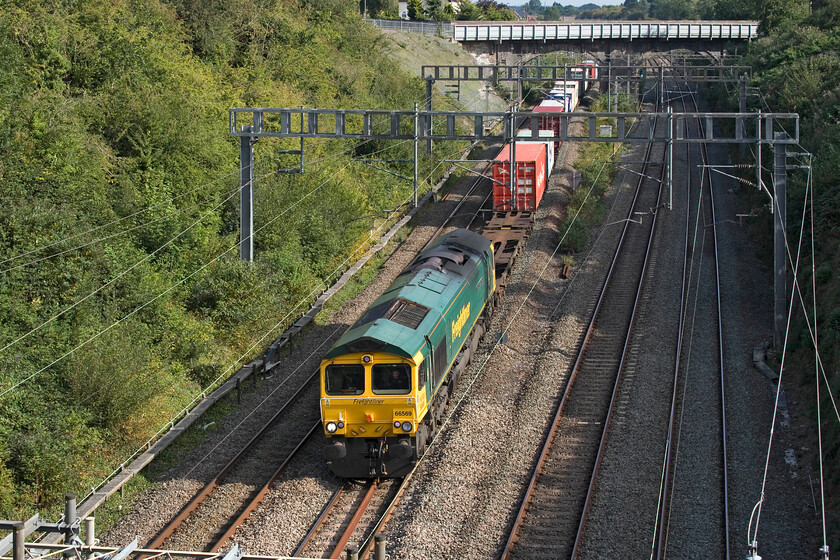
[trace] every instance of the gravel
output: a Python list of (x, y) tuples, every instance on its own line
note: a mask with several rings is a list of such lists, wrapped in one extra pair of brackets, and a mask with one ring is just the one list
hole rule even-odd
[[(462, 180), (454, 189), (455, 196), (426, 208), (412, 221), (413, 231), (381, 267), (375, 280), (352, 301), (342, 306), (325, 326), (311, 324), (285, 348), (281, 360), (266, 379), (258, 381), (256, 390), (244, 391), (241, 405), (210, 431), (202, 442), (190, 450), (167, 472), (160, 477), (156, 486), (142, 493), (108, 532), (99, 536), (103, 545), (121, 546), (137, 537), (142, 544), (149, 542), (190, 500), (203, 486), (217, 474), (278, 410), (317, 368), (321, 357), (331, 345), (386, 288), (431, 237), (472, 183)], [(303, 478), (291, 478), (276, 485), (259, 508), (237, 534), (234, 540), (239, 541), (239, 533), (249, 536), (241, 541), (244, 549), (254, 553), (288, 555), (306, 531), (280, 531), (280, 535), (266, 537), (269, 533), (259, 527), (278, 527), (276, 519), (283, 519), (292, 526), (305, 525), (313, 520), (312, 511), (319, 512), (339, 482), (327, 470), (321, 456), (323, 435), (315, 436), (309, 458), (300, 468)], [(472, 194), (464, 209), (473, 212), (486, 193)], [(318, 401), (313, 399), (309, 413), (318, 414)], [(300, 521), (289, 521), (300, 516)], [(282, 432), (275, 437), (285, 437)]]
[[(557, 225), (563, 217), (568, 188), (564, 162), (573, 161), (577, 146), (569, 142), (563, 146), (533, 232), (510, 279), (504, 301), (454, 395), (449, 418), (419, 466), (385, 532), (391, 558), (493, 558), (500, 553), (557, 398), (560, 393), (614, 249), (619, 228), (608, 226), (593, 232), (588, 250), (578, 256), (571, 280), (561, 280)], [(684, 215), (678, 209), (662, 213), (655, 268), (660, 273), (645, 291), (646, 322), (637, 326), (636, 345), (612, 433), (587, 534), (586, 557), (632, 558), (649, 556), (652, 491), (657, 487), (664, 429), (650, 410), (667, 408), (671, 387), (660, 379), (661, 363), (673, 360), (674, 290), (679, 290), (675, 266), (682, 258), (680, 223)], [(126, 515), (102, 540), (119, 546), (138, 536), (147, 541), (252, 435), (316, 367), (325, 349), (392, 281), (455, 205), (449, 201), (436, 204), (417, 217), (413, 232), (382, 267), (376, 281), (332, 317), (330, 325), (309, 327), (301, 334), (268, 380), (244, 396), (243, 404), (163, 477), (161, 483), (138, 498)], [(772, 385), (750, 364), (752, 347), (772, 337), (771, 272), (756, 259), (744, 229), (725, 222), (721, 237), (727, 366), (733, 554), (744, 555), (746, 526), (759, 494), (773, 401)], [(321, 435), (307, 446), (301, 459), (279, 482), (235, 538), (248, 554), (289, 555), (340, 483), (328, 472), (320, 456)], [(803, 451), (796, 438), (799, 403), (789, 401), (792, 427), (777, 428), (758, 549), (765, 559), (798, 557), (817, 550), (815, 518), (810, 508), (807, 468), (784, 463), (785, 450)], [(633, 175), (621, 174), (606, 196), (607, 224), (626, 217)], [(693, 544), (684, 554), (705, 557), (715, 539), (702, 531), (682, 539)], [(730, 218), (739, 210), (732, 193), (719, 197), (719, 220)], [(495, 344), (502, 331), (508, 334), (507, 344)], [(708, 369), (704, 365), (697, 356), (696, 370)]]

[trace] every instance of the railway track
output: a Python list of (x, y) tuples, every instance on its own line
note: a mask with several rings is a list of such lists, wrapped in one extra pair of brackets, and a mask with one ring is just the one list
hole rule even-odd
[[(684, 297), (680, 325), (680, 345), (677, 350), (678, 359), (682, 351), (683, 329), (687, 316), (693, 324), (716, 325), (716, 347), (697, 348), (693, 352), (708, 354), (699, 358), (705, 363), (717, 363), (716, 371), (691, 371), (690, 346), (675, 369), (665, 457), (654, 552), (657, 560), (668, 557), (669, 541), (677, 545), (671, 551), (678, 556), (692, 549), (691, 538), (686, 535), (686, 527), (699, 525), (705, 528), (710, 548), (704, 547), (703, 554), (730, 559), (728, 475), (727, 469), (725, 371), (717, 226), (714, 192), (705, 166), (710, 162), (705, 144), (697, 148), (687, 145), (687, 162), (692, 162), (692, 152), (704, 167), (696, 193), (689, 189), (689, 201), (694, 198), (698, 201), (696, 230), (700, 238), (696, 253), (700, 257), (692, 274), (697, 278), (694, 286), (684, 284)], [(715, 445), (692, 445), (692, 434), (698, 430), (720, 435)], [(692, 289), (695, 297), (709, 298), (717, 303), (712, 309), (695, 308), (688, 310), (691, 298), (687, 292)], [(705, 473), (704, 480), (698, 481), (678, 467), (686, 461), (701, 465), (699, 471)], [(693, 92), (689, 89), (681, 97), (684, 109), (697, 112), (699, 108)], [(697, 507), (697, 499), (689, 499), (686, 494), (696, 494), (689, 489), (699, 485), (706, 489), (701, 495), (703, 507)], [(692, 428), (685, 434), (688, 448), (679, 452), (679, 437), (683, 426)], [(698, 408), (692, 404), (702, 394), (703, 406)], [(712, 261), (712, 266), (704, 265), (705, 257)], [(705, 244), (708, 231), (712, 243)], [(686, 236), (686, 257), (690, 239)], [(687, 203), (687, 212), (692, 208)], [(695, 127), (704, 126), (698, 122)]]
[(293, 553), (294, 557), (340, 558), (344, 550), (370, 550), (365, 545), (373, 542), (374, 532), (381, 526), (383, 519), (402, 487), (403, 479), (373, 480), (361, 482), (346, 481), (327, 504), (310, 530)]
[(603, 288), (582, 342), (566, 388), (559, 402), (552, 423), (502, 554), (502, 558), (527, 558), (540, 557), (575, 558), (581, 540), (616, 397), (644, 277), (656, 224), (656, 211), (661, 205), (664, 166), (660, 167), (661, 176), (657, 183), (646, 178), (653, 146), (649, 144), (645, 157), (645, 167), (640, 174), (635, 197)]
[[(258, 507), (282, 472), (321, 426), (316, 404), (318, 400), (318, 370), (303, 380), (299, 388), (276, 413), (228, 462), (148, 543), (148, 549), (174, 549), (216, 552), (224, 548), (231, 540), (236, 531)], [(482, 185), (486, 186), (487, 180), (480, 176), (474, 180), (432, 237), (433, 239), (455, 220), (464, 220), (468, 227), (474, 225), (491, 196), (480, 192)], [(329, 547), (325, 522), (334, 523), (336, 504), (330, 502), (299, 548), (313, 554), (322, 554)], [(353, 491), (346, 487), (337, 495), (336, 502), (344, 505)], [(360, 536), (358, 541), (364, 545), (373, 546), (372, 534)], [(339, 539), (329, 554), (340, 554), (346, 541), (341, 543)], [(381, 486), (374, 503), (384, 494), (381, 488), (391, 489), (393, 481), (386, 481)], [(513, 261), (505, 269), (505, 277)]]
[[(316, 411), (313, 416), (311, 401), (317, 399), (317, 372), (312, 374), (271, 419), (228, 463), (216, 476), (212, 478), (148, 544), (146, 548), (157, 549), (163, 548), (196, 550), (216, 552), (225, 544), (236, 529), (256, 508), (284, 468), (319, 427), (320, 419)], [(194, 525), (201, 527), (195, 531)]]

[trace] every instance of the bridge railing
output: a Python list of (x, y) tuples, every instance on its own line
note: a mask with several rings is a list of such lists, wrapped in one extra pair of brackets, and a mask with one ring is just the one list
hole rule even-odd
[(383, 30), (389, 30), (412, 31), (432, 35), (436, 35), (450, 39), (454, 37), (454, 25), (449, 22), (423, 22), (400, 20), (372, 19), (366, 19), (365, 21)]

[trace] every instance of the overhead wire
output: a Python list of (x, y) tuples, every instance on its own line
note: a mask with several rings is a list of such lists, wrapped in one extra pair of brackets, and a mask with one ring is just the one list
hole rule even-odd
[(544, 266), (537, 274), (530, 288), (525, 294), (522, 301), (488, 353), (475, 375), (465, 387), (464, 392), (460, 399), (452, 405), (452, 409), (438, 430), (435, 436), (426, 448), (423, 457), (427, 455), (438, 440), (444, 428), (453, 417), (469, 394), (471, 388), (477, 380), (500, 344), (504, 336), (511, 327), (533, 292), (558, 251), (562, 245), (595, 187), (597, 181), (607, 163), (603, 163), (585, 196), (583, 201), (573, 216), (569, 226), (561, 237), (553, 251), (545, 260)]
[[(0, 394), (0, 398), (25, 383), (71, 354), (95, 340), (113, 328), (185, 282), (239, 246), (243, 240), (238, 240), (232, 246), (168, 288), (110, 325), (76, 346), (45, 366), (4, 390)], [(285, 210), (254, 231), (254, 235), (263, 229), (311, 196), (351, 164), (350, 161), (331, 176)]]
[[(769, 465), (776, 423), (779, 412), (781, 390), (787, 352), (796, 288), (796, 281), (802, 245), (802, 237), (804, 233), (807, 204), (804, 204), (799, 241), (793, 272), (794, 284), (791, 292), (785, 328), (780, 365), (777, 383), (773, 414), (766, 456), (759, 500), (754, 510), (755, 518), (755, 529), (751, 537), (750, 532), (753, 516), (751, 515), (747, 533), (748, 539), (748, 546), (751, 547), (757, 542), (757, 538), (765, 496), (766, 484), (769, 471)], [(776, 212), (782, 211), (774, 198), (774, 204)], [(789, 249), (788, 242), (785, 235), (785, 247)], [(808, 193), (806, 191), (806, 202)]]
[[(233, 197), (236, 193), (230, 195), (184, 229), (176, 235), (165, 242), (157, 248), (109, 280), (105, 283), (61, 311), (24, 334), (19, 336), (1, 348), (0, 352), (2, 352), (26, 338), (62, 316), (104, 289), (111, 285), (125, 275), (153, 257), (164, 248), (182, 236), (198, 224)], [(0, 396), (6, 393), (2, 392)]]
[[(813, 157), (801, 143), (794, 144), (806, 153), (796, 154), (795, 158), (808, 157), (806, 187), (800, 231), (800, 236), (796, 259), (794, 260), (785, 227), (781, 228), (787, 260), (793, 268), (793, 283), (786, 323), (782, 355), (771, 426), (759, 500), (755, 505), (751, 514), (747, 530), (747, 544), (751, 551), (755, 548), (764, 500), (776, 420), (779, 404), (782, 378), (793, 310), (794, 296), (798, 296), (805, 317), (815, 354), (817, 424), (820, 473), (821, 515), (823, 538), (823, 548), (819, 551), (827, 556), (828, 548), (826, 534), (826, 523), (825, 510), (820, 391), (820, 372), (823, 381), (829, 389), (827, 393), (839, 423), (840, 413), (821, 360), (817, 327), (816, 278), (815, 261), (813, 190)], [(810, 199), (812, 302), (814, 317), (812, 325), (798, 279), (798, 269), (806, 216)], [(772, 109), (758, 87), (758, 99), (767, 111), (772, 113)], [(780, 211), (777, 199), (771, 195), (771, 204), (776, 212)], [(765, 172), (771, 172), (757, 160), (758, 169)], [(791, 137), (784, 124), (777, 123), (784, 133)], [(747, 147), (756, 160), (757, 156), (751, 145)], [(749, 534), (755, 518), (755, 531)], [(769, 190), (764, 186), (765, 191), (770, 195)]]
[[(238, 358), (224, 371), (206, 386), (199, 394), (194, 397), (193, 402), (213, 387), (240, 363), (259, 344), (267, 338), (290, 317), (293, 312), (307, 301), (331, 278), (344, 268), (348, 261), (362, 250), (389, 221), (385, 220), (376, 230), (372, 231), (366, 240), (329, 274), (308, 294), (300, 299), (296, 305), (279, 321), (266, 332), (246, 351)], [(329, 336), (325, 337), (319, 346), (294, 370), (243, 419), (215, 446), (203, 457), (197, 461), (187, 474), (188, 475), (200, 464), (205, 460), (248, 418), (261, 406), (301, 368), (303, 363), (312, 357), (341, 327), (339, 325)], [(172, 420), (163, 427), (170, 425)], [(408, 197), (407, 202), (412, 199)], [(143, 449), (145, 445), (137, 450)]]
[[(238, 359), (219, 376), (208, 385), (208, 389), (207, 387), (202, 393), (203, 394), (211, 387), (217, 383), (225, 375), (229, 372), (249, 353), (261, 342), (266, 338), (273, 332), (290, 316), (291, 312), (298, 308), (304, 302), (308, 300), (314, 293), (318, 289), (330, 278), (341, 269), (342, 269), (347, 262), (365, 245), (363, 243), (359, 248), (348, 256), (332, 273), (327, 275), (323, 281), (309, 294), (300, 300), (296, 306), (282, 319), (270, 329), (255, 343)], [(378, 231), (379, 231), (387, 224), (387, 220), (381, 224), (376, 230), (372, 231), (369, 237), (368, 236), (368, 241), (370, 241)], [(272, 222), (280, 216), (278, 216), (273, 219), (256, 230), (255, 233), (268, 226)], [(277, 390), (277, 388), (259, 404), (258, 403), (257, 407), (262, 406), (273, 393)], [(335, 175), (320, 185), (315, 190), (324, 184), (335, 176)], [(405, 205), (405, 204), (411, 200), (409, 197), (401, 206)], [(391, 147), (387, 147), (377, 151), (380, 152), (388, 149)], [(209, 456), (209, 452), (208, 455), (202, 459), (197, 463), (200, 463)], [(281, 384), (282, 386), (285, 382), (291, 375), (291, 373)], [(324, 342), (322, 342), (321, 346), (326, 343), (327, 337)], [(235, 431), (238, 426), (238, 424), (231, 432)], [(171, 424), (171, 420), (167, 425), (167, 426)], [(195, 402), (195, 398), (199, 397), (195, 397), (192, 402)], [(439, 165), (444, 162), (439, 162), (438, 166)], [(347, 167), (348, 163), (342, 170)], [(244, 418), (240, 424), (244, 422)], [(371, 140), (366, 140), (365, 143), (369, 141)], [(428, 177), (431, 177), (431, 172), (430, 174)], [(228, 437), (226, 436), (223, 441)], [(3, 393), (0, 393), (1, 397)], [(238, 245), (237, 243), (234, 247)], [(219, 445), (222, 443), (220, 441)]]
[[(814, 314), (815, 370), (816, 400), (819, 468), (820, 476), (820, 504), (823, 546), (821, 551), (828, 555), (828, 549), (825, 507), (825, 495), (822, 428), (821, 411), (820, 370), (816, 351), (819, 346), (816, 293), (816, 282), (814, 218), (813, 184), (812, 169), (812, 157), (809, 157), (809, 168), (808, 183), (811, 187), (810, 194), (811, 274), (812, 302)], [(828, 386), (829, 394), (831, 394), (830, 386)]]
[[(134, 269), (138, 266), (154, 257), (158, 252), (178, 239), (222, 206), (236, 195), (240, 188), (237, 188), (219, 203), (210, 210), (173, 237), (168, 240), (148, 254), (82, 298), (43, 322), (26, 333), (16, 338), (1, 348), (0, 352), (2, 352), (29, 336), (33, 334), (79, 305), (97, 293), (108, 287)], [(262, 179), (275, 174), (275, 172), (271, 171), (257, 178)], [(394, 147), (395, 146), (389, 146), (373, 153), (378, 153)], [(333, 154), (319, 160), (322, 161), (338, 154)], [(341, 151), (344, 152), (355, 148), (351, 147)], [(397, 144), (406, 143), (404, 141)], [(0, 397), (4, 394), (0, 392)]]
[[(170, 199), (142, 209), (119, 219), (55, 241), (41, 247), (35, 248), (20, 254), (0, 260), (0, 265), (49, 248), (117, 224), (159, 207), (170, 204), (175, 201), (242, 172), (240, 169)], [(206, 200), (178, 210), (150, 221), (123, 230), (44, 257), (39, 258), (8, 268), (0, 270), (0, 274), (5, 273), (58, 256), (102, 242), (165, 220), (187, 211), (212, 199), (204, 199)], [(373, 140), (367, 139), (359, 143), (314, 160), (306, 161), (304, 165), (314, 165), (355, 149)], [(331, 139), (318, 138), (314, 140), (326, 141)], [(274, 173), (267, 173), (262, 178), (272, 175)], [(242, 187), (238, 186), (237, 191)]]
[(8, 258), (0, 261), (0, 265), (33, 253), (41, 251), (56, 245), (94, 232), (132, 218), (161, 206), (167, 205), (179, 199), (189, 195), (237, 174), (240, 170), (237, 170), (172, 198), (142, 209), (119, 219), (61, 239), (48, 244)]
[[(174, 217), (215, 199), (216, 198), (209, 198), (197, 203), (177, 210), (164, 216), (159, 217), (155, 219), (108, 235), (61, 251), (1, 270), (0, 274), (7, 273), (23, 267), (28, 266), (81, 249), (88, 247), (149, 226)], [(223, 195), (235, 194), (241, 188), (237, 186), (234, 190), (221, 193)]]
[[(239, 363), (241, 362), (243, 358), (255, 348), (257, 344), (269, 336), (271, 332), (277, 329), (278, 325), (279, 325), (289, 317), (291, 313), (291, 310), (283, 319), (274, 326), (266, 333), (247, 351), (239, 358), (234, 362), (232, 366), (228, 367), (223, 374), (219, 376), (209, 384), (207, 388), (206, 388), (200, 393), (194, 397), (192, 403), (195, 403), (196, 399), (205, 395), (207, 390), (212, 387), (228, 372)], [(135, 455), (141, 450), (147, 448), (148, 445), (150, 445), (154, 438), (158, 435), (169, 426), (174, 422), (174, 419), (166, 423), (163, 428), (156, 433), (148, 442), (139, 448)], [(317, 191), (319, 189), (326, 184), (340, 172), (348, 166), (349, 166), (349, 163), (344, 166), (344, 167), (322, 183), (312, 191), (303, 199), (299, 200), (298, 203), (301, 202), (310, 195)], [(345, 261), (339, 265), (333, 273), (324, 277), (327, 279), (331, 277), (337, 271), (341, 269), (353, 255), (357, 254), (360, 249), (365, 246), (362, 244), (358, 249), (349, 255)], [(321, 285), (325, 284), (323, 280), (320, 285), (308, 295), (301, 299), (298, 303), (292, 310), (297, 309), (302, 303), (309, 299), (316, 289), (317, 290)], [(387, 220), (381, 224), (380, 227), (373, 231), (368, 238), (368, 240), (372, 239), (376, 232), (378, 232), (383, 227), (387, 224)], [(124, 467), (126, 463), (123, 463), (120, 467), (107, 476), (105, 480), (106, 481), (112, 477), (112, 476), (118, 472)], [(265, 224), (265, 225), (255, 230), (255, 233), (259, 231), (269, 224)], [(266, 401), (268, 397), (267, 397), (257, 406), (259, 407)], [(240, 242), (237, 242), (232, 248), (228, 250), (228, 251), (238, 246)], [(280, 214), (273, 219), (271, 221), (277, 220), (280, 216)], [(202, 269), (210, 264), (214, 261), (211, 261), (211, 262), (206, 264)], [(4, 393), (0, 393), (1, 398), (7, 391), (2, 392)], [(215, 261), (223, 255), (219, 255), (220, 256), (213, 260)], [(287, 378), (281, 385), (292, 375), (290, 374)], [(323, 346), (327, 339), (320, 345)], [(88, 494), (88, 495), (92, 494), (93, 490)], [(183, 412), (186, 412), (186, 407)], [(201, 271), (199, 269), (196, 273)], [(411, 199), (406, 199), (407, 201)], [(272, 391), (272, 395), (273, 393), (275, 391)], [(235, 426), (234, 430), (237, 428)], [(124, 317), (124, 319), (128, 317)], [(103, 482), (102, 484), (104, 484), (104, 480)]]

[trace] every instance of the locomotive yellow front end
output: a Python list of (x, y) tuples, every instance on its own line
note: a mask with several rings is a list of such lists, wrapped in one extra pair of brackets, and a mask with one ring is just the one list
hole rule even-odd
[(422, 361), (422, 354), (418, 353), (415, 359), (406, 359), (389, 353), (351, 353), (324, 360), (321, 365), (321, 414), (324, 431), (329, 441), (324, 453), (332, 471), (345, 478), (365, 478), (375, 476), (404, 476), (411, 468), (416, 458), (416, 439), (419, 421), (426, 406), (426, 393), (418, 391), (417, 360)]

